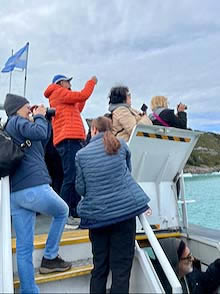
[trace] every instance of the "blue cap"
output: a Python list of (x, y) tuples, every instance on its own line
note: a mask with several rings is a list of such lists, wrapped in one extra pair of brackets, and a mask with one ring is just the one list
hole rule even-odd
[(61, 81), (71, 81), (72, 79), (72, 77), (69, 78), (63, 75), (55, 75), (52, 81), (52, 83), (55, 83), (56, 84)]

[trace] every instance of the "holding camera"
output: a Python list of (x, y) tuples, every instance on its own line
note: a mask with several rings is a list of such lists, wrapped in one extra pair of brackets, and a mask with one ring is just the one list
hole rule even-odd
[(177, 106), (177, 113), (175, 114), (173, 109), (169, 109), (168, 106), (168, 100), (166, 97), (162, 96), (153, 96), (151, 100), (151, 106), (152, 112), (149, 116), (152, 121), (154, 125), (159, 125), (167, 127), (174, 127), (184, 129), (188, 128), (187, 127), (187, 115), (185, 111), (188, 107), (186, 105), (181, 103), (181, 101)]
[(183, 104), (180, 102), (177, 106), (177, 112), (181, 112), (187, 110), (187, 105)]
[(40, 114), (46, 117), (47, 120), (51, 120), (52, 117), (55, 116), (56, 111), (55, 108), (45, 108), (43, 104), (39, 105), (40, 106), (36, 105), (33, 105), (30, 109), (34, 116), (35, 115)]

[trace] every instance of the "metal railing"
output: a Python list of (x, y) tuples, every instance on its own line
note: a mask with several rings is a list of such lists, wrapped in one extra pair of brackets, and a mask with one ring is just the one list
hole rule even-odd
[(13, 280), (13, 274), (12, 257), (11, 234), (11, 227), (10, 204), (10, 196), (9, 177), (0, 178), (0, 293), (14, 293)]
[(141, 223), (151, 245), (164, 272), (170, 284), (172, 289), (172, 293), (182, 293), (182, 288), (178, 279), (166, 256), (159, 243), (157, 239), (144, 214), (139, 215), (139, 217)]

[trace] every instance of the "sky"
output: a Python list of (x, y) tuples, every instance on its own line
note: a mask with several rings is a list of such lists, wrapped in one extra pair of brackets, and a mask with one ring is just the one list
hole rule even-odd
[[(188, 127), (203, 131), (220, 132), (220, 105), (219, 101), (220, 83), (220, 19), (219, 15), (220, 7), (220, 0), (183, 0), (179, 1), (171, 0), (113, 0), (109, 1), (99, 0), (56, 0), (50, 1), (16, 0), (16, 6), (13, 0), (1, 0), (0, 21), (0, 70), (11, 54), (12, 49), (16, 52), (28, 42), (30, 42), (27, 75), (27, 87), (26, 96), (33, 105), (43, 103), (48, 107), (48, 103), (43, 94), (55, 74), (62, 74), (72, 77), (72, 90), (81, 90), (86, 82), (95, 74), (98, 79), (98, 83), (83, 112), (84, 117), (94, 118), (107, 112), (108, 108), (108, 95), (111, 87), (121, 84), (129, 87), (132, 97), (132, 106), (138, 110), (144, 102), (149, 106), (152, 96), (161, 95), (168, 97), (170, 108), (176, 109), (176, 105), (180, 102), (188, 105)], [(24, 72), (12, 71), (12, 93), (23, 95), (24, 81)], [(9, 73), (0, 73), (0, 104), (4, 102), (5, 96), (9, 89)], [(149, 107), (148, 113), (152, 112)]]

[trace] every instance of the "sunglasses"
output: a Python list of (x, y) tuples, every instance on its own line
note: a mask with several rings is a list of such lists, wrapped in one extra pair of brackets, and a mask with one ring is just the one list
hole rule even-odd
[(181, 260), (185, 261), (183, 260), (188, 261), (193, 261), (194, 258), (191, 252), (185, 257), (179, 259)]

